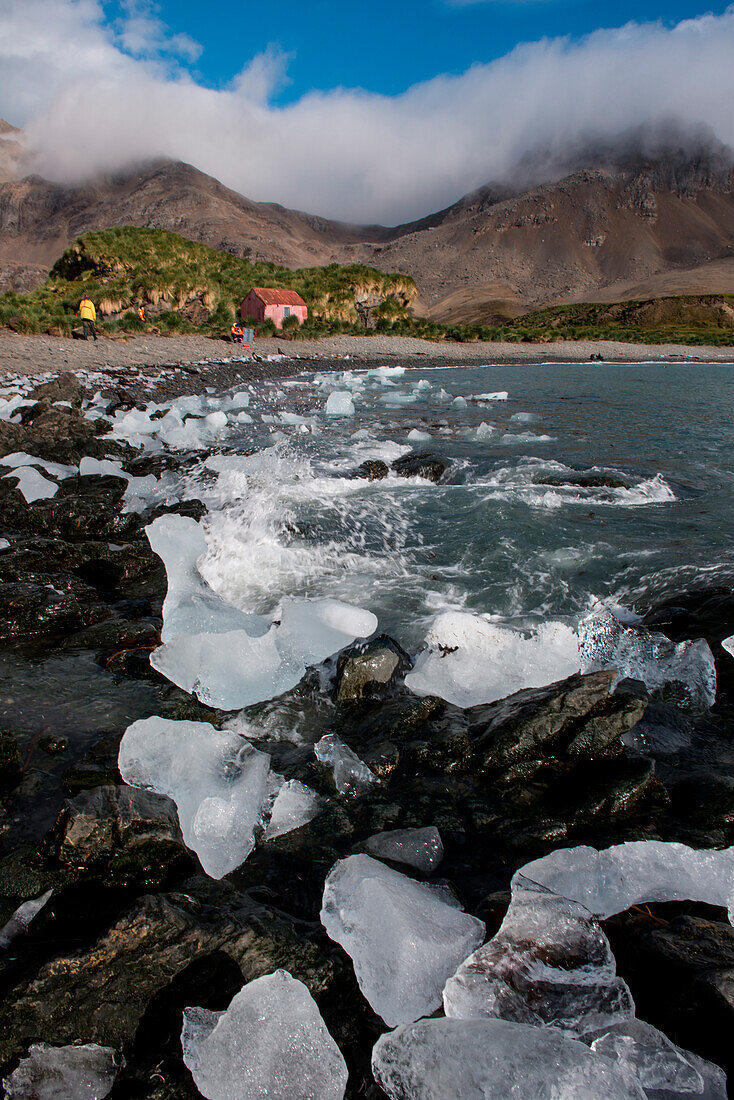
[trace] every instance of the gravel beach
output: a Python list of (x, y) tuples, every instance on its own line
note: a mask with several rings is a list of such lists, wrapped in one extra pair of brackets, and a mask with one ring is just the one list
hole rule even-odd
[[(43, 335), (28, 336), (0, 330), (0, 376), (37, 375), (47, 372), (80, 371), (120, 372), (130, 368), (155, 377), (158, 368), (180, 366), (193, 368), (225, 361), (231, 371), (231, 359), (238, 357), (237, 377), (253, 378), (292, 372), (292, 362), (351, 358), (358, 361), (395, 360), (419, 357), (437, 363), (494, 363), (581, 362), (600, 356), (606, 361), (640, 362), (651, 361), (734, 362), (734, 347), (714, 347), (661, 344), (652, 345), (586, 341), (545, 344), (432, 342), (413, 338), (378, 335), (361, 337), (340, 336), (308, 341), (287, 341), (280, 338), (265, 338), (256, 342), (255, 357), (244, 371), (239, 361), (241, 349), (225, 340), (192, 335), (166, 337), (154, 335), (134, 336), (124, 339), (101, 338), (95, 343)], [(258, 357), (266, 358), (281, 353), (287, 358), (280, 362), (258, 363)]]

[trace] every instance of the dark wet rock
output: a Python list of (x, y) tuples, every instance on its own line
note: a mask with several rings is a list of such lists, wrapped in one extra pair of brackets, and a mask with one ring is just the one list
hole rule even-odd
[(68, 751), (70, 746), (68, 737), (59, 735), (49, 734), (39, 738), (38, 744), (41, 750), (51, 756), (60, 755)]
[(96, 591), (74, 578), (49, 578), (45, 584), (18, 583), (0, 584), (0, 639), (25, 638), (57, 634), (67, 634), (112, 616), (111, 610), (100, 603)]
[(532, 476), (532, 483), (557, 487), (566, 486), (584, 488), (630, 488), (629, 481), (620, 476), (605, 472), (591, 471), (580, 471), (576, 472), (562, 473), (540, 472)]
[(145, 540), (121, 544), (90, 540), (70, 542), (58, 538), (39, 536), (15, 539), (13, 546), (0, 556), (0, 580), (45, 582), (50, 574), (72, 574), (101, 591), (107, 596), (114, 596), (116, 590), (146, 574), (160, 562)]
[(36, 386), (30, 395), (38, 401), (45, 400), (51, 403), (58, 401), (69, 401), (73, 407), (80, 407), (86, 394), (85, 388), (72, 373), (67, 372), (50, 381)]
[(18, 451), (23, 451), (43, 459), (77, 465), (85, 454), (102, 459), (108, 454), (125, 455), (129, 449), (113, 440), (104, 440), (101, 435), (109, 431), (110, 425), (106, 420), (91, 421), (79, 409), (56, 406), (44, 399), (31, 406), (23, 408), (23, 423), (0, 422), (0, 454), (4, 455)]
[(334, 695), (337, 702), (350, 702), (359, 700), (366, 696), (374, 696), (384, 694), (412, 668), (412, 661), (402, 647), (387, 635), (381, 635), (376, 638), (350, 647), (342, 651), (338, 656)]
[(722, 640), (734, 634), (734, 594), (730, 587), (711, 587), (682, 592), (666, 598), (649, 609), (643, 620), (643, 625), (660, 632), (676, 643), (688, 639), (704, 638), (711, 648), (715, 661), (717, 676), (717, 703), (734, 706), (734, 659), (721, 645)]
[(124, 884), (134, 883), (148, 887), (161, 885), (194, 870), (195, 860), (184, 844), (174, 803), (163, 795), (125, 786), (104, 786), (82, 793), (67, 803), (41, 847), (45, 857), (64, 867), (77, 870), (103, 870), (108, 881)]
[(118, 755), (122, 732), (118, 733), (102, 733), (86, 754), (63, 772), (62, 782), (64, 790), (71, 795), (75, 795), (81, 791), (104, 786), (116, 786), (122, 784), (122, 779), (117, 766)]
[(671, 903), (633, 909), (604, 923), (617, 963), (618, 972), (630, 985), (639, 1017), (661, 1029), (680, 1045), (722, 1066), (728, 1074), (734, 1073), (734, 1054), (730, 1038), (734, 1024), (734, 930), (726, 919), (725, 911), (701, 905)]
[(602, 671), (584, 675), (578, 674), (546, 688), (524, 690), (498, 702), (469, 708), (466, 712), (471, 755), (479, 768), (491, 773), (521, 763), (550, 758), (569, 758), (622, 752), (620, 738), (641, 719), (647, 702), (637, 697), (610, 695), (609, 690), (614, 677), (612, 672)]
[(352, 476), (355, 478), (364, 479), (371, 481), (385, 479), (389, 474), (389, 468), (387, 464), (380, 460), (367, 460), (360, 465), (354, 472)]
[[(0, 1007), (0, 1065), (24, 1050), (30, 1040), (62, 1044), (83, 1038), (119, 1048), (133, 1040), (139, 1027), (145, 1034), (173, 983), (192, 967), (215, 955), (226, 956), (240, 969), (240, 984), (282, 967), (301, 979), (317, 997), (329, 989), (334, 977), (333, 964), (272, 912), (220, 884), (202, 883), (199, 890), (196, 879), (183, 894), (147, 895), (138, 900), (86, 951), (74, 951), (60, 956), (41, 966), (35, 975), (17, 984)], [(185, 1002), (204, 1004), (213, 989), (202, 981), (197, 1000)]]
[(107, 475), (103, 476), (70, 477), (61, 482), (57, 493), (52, 499), (38, 500), (28, 505), (18, 490), (6, 488), (9, 484), (0, 480), (0, 522), (8, 529), (43, 537), (53, 535), (72, 542), (105, 539), (121, 542), (141, 536), (142, 522), (140, 515), (121, 512), (122, 499), (127, 485), (125, 479)]
[(0, 795), (17, 785), (21, 777), (21, 767), (20, 752), (17, 740), (11, 732), (0, 729)]
[(208, 510), (204, 504), (198, 500), (188, 500), (168, 505), (159, 505), (151, 511), (148, 517), (148, 522), (151, 522), (160, 516), (172, 514), (179, 515), (192, 518), (198, 521), (206, 515)]
[(392, 469), (397, 476), (405, 478), (418, 477), (437, 483), (441, 480), (449, 465), (444, 459), (430, 454), (409, 454), (393, 462)]

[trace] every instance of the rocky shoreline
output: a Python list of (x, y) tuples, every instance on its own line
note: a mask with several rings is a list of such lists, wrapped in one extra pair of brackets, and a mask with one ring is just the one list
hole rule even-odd
[[(347, 1097), (385, 1097), (369, 1065), (372, 1049), (387, 1028), (358, 985), (350, 959), (321, 923), (325, 881), (339, 861), (377, 849), (386, 866), (445, 890), (494, 936), (508, 910), (512, 877), (519, 868), (560, 848), (589, 845), (599, 849), (632, 841), (678, 842), (696, 849), (724, 849), (734, 844), (734, 661), (719, 643), (734, 632), (734, 598), (727, 589), (676, 593), (648, 613), (644, 624), (674, 640), (705, 637), (715, 654), (718, 678), (717, 704), (705, 715), (687, 712), (630, 681), (610, 695), (611, 672), (594, 672), (468, 709), (409, 692), (403, 683), (412, 658), (385, 636), (349, 648), (331, 662), (328, 686), (312, 671), (277, 703), (296, 714), (318, 715), (324, 737), (338, 735), (377, 782), (344, 781), (312, 745), (263, 736), (275, 772), (316, 792), (320, 809), (305, 825), (261, 841), (243, 864), (218, 881), (204, 874), (194, 853), (185, 845), (175, 803), (163, 794), (124, 784), (117, 762), (121, 739), (130, 719), (152, 714), (179, 723), (208, 723), (218, 731), (236, 716), (208, 708), (150, 667), (149, 655), (159, 644), (167, 574), (144, 534), (144, 525), (166, 513), (200, 518), (204, 507), (196, 501), (137, 513), (122, 510), (127, 478), (104, 473), (63, 477), (54, 496), (27, 502), (12, 479), (0, 483), (0, 595), (3, 657), (31, 680), (39, 655), (94, 665), (87, 690), (104, 681), (110, 699), (125, 696), (108, 720), (76, 737), (73, 724), (15, 723), (0, 732), (0, 929), (27, 902), (53, 891), (30, 923), (19, 917), (0, 955), (0, 1076), (8, 1077), (33, 1044), (95, 1043), (115, 1051), (116, 1079), (109, 1097), (169, 1100), (201, 1096), (181, 1053), (182, 1012), (191, 1005), (222, 1012), (245, 983), (283, 969), (306, 985), (347, 1064)], [(728, 1033), (734, 1018), (734, 933), (722, 906), (681, 900), (630, 908), (601, 922), (642, 1019), (662, 1029), (677, 1045), (734, 1073)], [(68, 372), (37, 386), (16, 422), (0, 421), (0, 457), (21, 453), (66, 466), (113, 457), (135, 478), (183, 469), (188, 459), (171, 453), (147, 457), (105, 436), (109, 424), (84, 416), (82, 401), (92, 395)], [(378, 834), (437, 828), (443, 857), (425, 869), (408, 868), (397, 849), (380, 849)], [(222, 383), (244, 367), (232, 364), (167, 378), (170, 390)], [(145, 380), (124, 386), (96, 381), (107, 409), (130, 407), (146, 392)], [(244, 712), (266, 730), (271, 703)], [(245, 368), (294, 373), (292, 360)], [(6, 716), (20, 686), (7, 684)], [(650, 1090), (656, 1100), (681, 1093)]]

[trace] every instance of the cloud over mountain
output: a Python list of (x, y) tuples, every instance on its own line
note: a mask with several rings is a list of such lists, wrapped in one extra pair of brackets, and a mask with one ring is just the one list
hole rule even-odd
[(660, 131), (699, 134), (702, 123), (721, 141), (734, 145), (734, 7), (668, 27), (656, 22), (597, 31), (581, 40), (551, 39), (519, 46), (504, 57), (454, 76), (440, 75), (392, 97), (344, 87), (311, 93), (284, 107), (271, 103), (272, 90), (284, 80), (287, 59), (274, 47), (252, 59), (228, 88), (214, 89), (198, 84), (181, 62), (196, 56), (196, 42), (169, 34), (143, 2), (129, 3), (126, 20), (109, 26), (98, 0), (7, 0), (0, 12), (0, 115), (25, 124), (34, 170), (56, 180), (72, 180), (161, 156), (190, 162), (245, 195), (346, 220), (397, 223), (445, 206), (473, 187), (510, 176), (520, 161), (542, 148), (550, 161), (577, 143), (606, 140), (637, 127), (652, 137)]

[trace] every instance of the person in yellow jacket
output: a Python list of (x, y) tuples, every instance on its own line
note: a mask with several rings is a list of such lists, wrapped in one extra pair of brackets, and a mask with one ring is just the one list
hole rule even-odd
[(88, 297), (84, 297), (80, 303), (78, 311), (79, 315), (81, 316), (85, 340), (88, 339), (90, 332), (96, 342), (97, 337), (94, 325), (96, 318), (96, 312), (94, 304)]

